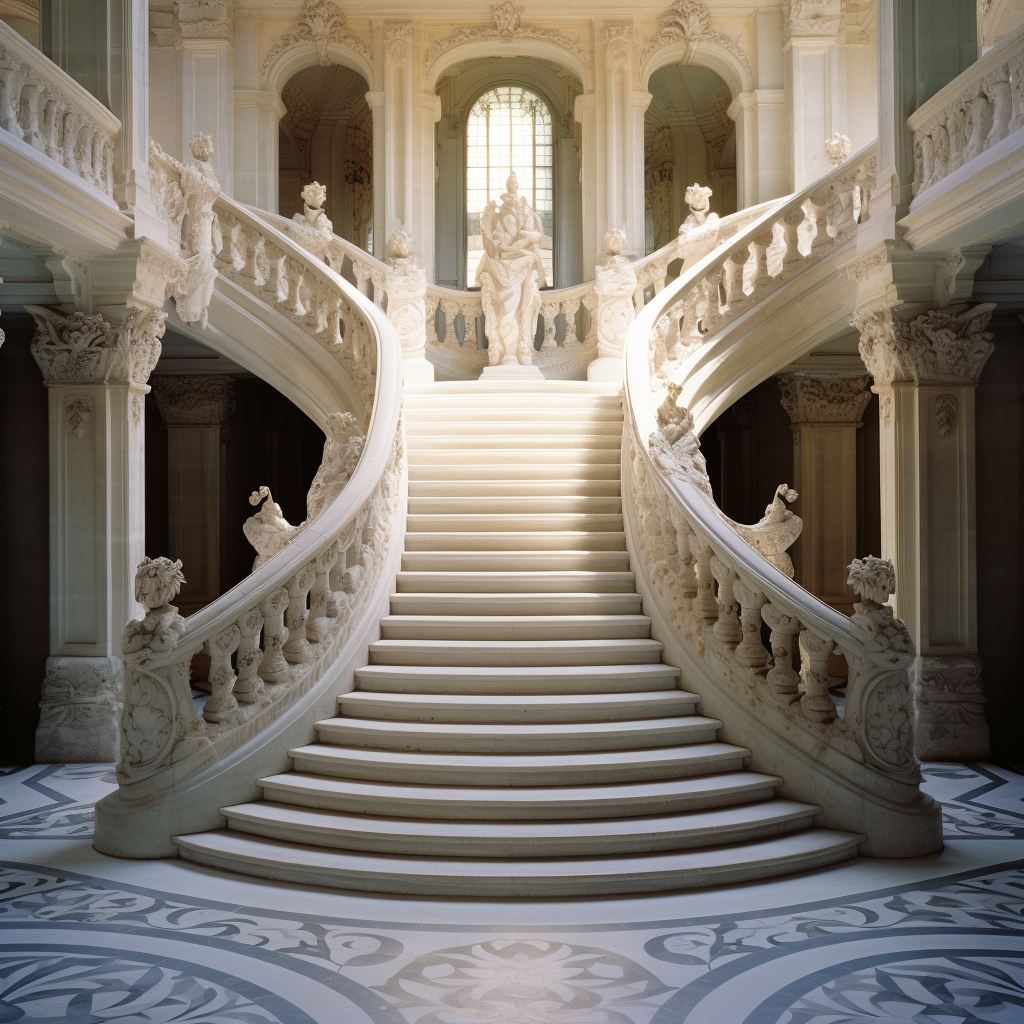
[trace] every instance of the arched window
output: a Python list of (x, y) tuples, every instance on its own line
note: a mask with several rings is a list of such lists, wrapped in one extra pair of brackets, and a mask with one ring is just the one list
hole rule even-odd
[(501, 198), (510, 171), (515, 171), (521, 193), (539, 214), (544, 228), (542, 251), (547, 285), (552, 286), (553, 178), (553, 137), (551, 113), (546, 103), (537, 94), (518, 86), (502, 86), (484, 93), (473, 106), (468, 119), (467, 132), (467, 257), (466, 280), (469, 287), (474, 286), (476, 269), (482, 254), (480, 217), (489, 200)]

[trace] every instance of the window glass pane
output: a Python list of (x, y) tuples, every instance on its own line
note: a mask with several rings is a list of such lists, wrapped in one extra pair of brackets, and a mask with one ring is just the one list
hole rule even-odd
[(491, 198), (499, 202), (511, 170), (515, 172), (519, 182), (520, 192), (540, 215), (545, 234), (542, 250), (547, 286), (552, 285), (553, 179), (553, 137), (550, 111), (542, 98), (524, 88), (515, 86), (501, 86), (481, 96), (471, 110), (467, 127), (467, 285), (475, 286), (475, 271), (481, 257), (480, 215)]

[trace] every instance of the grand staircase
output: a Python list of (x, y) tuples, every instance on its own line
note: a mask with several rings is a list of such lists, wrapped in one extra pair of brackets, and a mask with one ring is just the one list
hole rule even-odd
[(259, 780), (262, 800), (223, 808), (228, 828), (176, 838), (182, 857), (228, 870), (304, 884), (389, 893), (496, 896), (562, 896), (651, 891), (730, 883), (813, 868), (853, 856), (863, 836), (812, 826), (820, 807), (776, 796), (781, 779), (744, 769), (749, 750), (717, 740), (720, 722), (700, 715), (700, 697), (679, 687), (679, 670), (664, 664), (634, 584), (624, 534), (619, 482), (622, 417), (617, 388), (576, 382), (473, 381), (408, 387), (404, 401), (409, 461), (409, 511), (402, 571), (367, 666), (356, 671), (356, 689), (339, 697), (337, 717), (317, 723), (317, 742), (292, 750), (294, 770)]

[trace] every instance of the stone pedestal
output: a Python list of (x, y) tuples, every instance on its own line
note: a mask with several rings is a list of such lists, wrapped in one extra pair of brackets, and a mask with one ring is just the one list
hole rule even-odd
[(959, 304), (903, 320), (887, 307), (862, 312), (857, 318), (862, 358), (873, 376), (879, 399), (882, 490), (882, 548), (897, 568), (896, 612), (909, 628), (917, 646), (915, 686), (916, 754), (924, 760), (976, 760), (988, 757), (988, 731), (984, 715), (980, 659), (977, 655), (974, 448), (974, 391), (992, 349), (991, 335), (984, 331), (995, 304), (982, 304), (971, 309)]
[(870, 398), (868, 376), (790, 374), (778, 377), (783, 405), (792, 423), (794, 447), (794, 488), (800, 494), (798, 512), (804, 522), (804, 530), (793, 553), (797, 580), (814, 595), (846, 614), (852, 614), (854, 598), (846, 583), (849, 565), (857, 555), (857, 484), (856, 433)]
[(187, 583), (183, 586), (180, 606), (184, 614), (190, 614), (217, 598), (221, 594), (220, 563), (222, 449), (222, 429), (233, 407), (232, 397), (233, 383), (229, 376), (160, 376), (153, 379), (154, 397), (168, 430), (168, 542), (172, 557), (182, 561)]
[(165, 313), (132, 310), (116, 325), (100, 314), (64, 313), (42, 307), (25, 306), (37, 322), (31, 351), (42, 371), (49, 398), (50, 534), (50, 651), (43, 688), (35, 754), (40, 762), (116, 761), (123, 682), (119, 640), (125, 624), (136, 612), (132, 586), (135, 566), (144, 556), (144, 395), (149, 389), (146, 382), (159, 356)]

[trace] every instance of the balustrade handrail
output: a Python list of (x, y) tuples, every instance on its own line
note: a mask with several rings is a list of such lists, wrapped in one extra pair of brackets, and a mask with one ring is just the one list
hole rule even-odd
[[(818, 785), (806, 776), (809, 761), (838, 782), (836, 804), (823, 810), (827, 823), (867, 834), (865, 850), (883, 856), (908, 856), (932, 851), (942, 845), (937, 810), (919, 791), (920, 770), (913, 753), (910, 679), (914, 648), (908, 632), (883, 603), (892, 586), (860, 586), (882, 563), (857, 570), (861, 601), (847, 617), (811, 595), (748, 545), (714, 501), (696, 436), (701, 430), (681, 401), (700, 400), (699, 360), (690, 357), (713, 337), (717, 346), (734, 330), (742, 335), (751, 319), (742, 315), (797, 276), (851, 242), (872, 184), (873, 145), (798, 193), (783, 199), (737, 235), (691, 267), (644, 308), (628, 332), (624, 355), (624, 401), (623, 484), (630, 544), (659, 616), (696, 665), (710, 667), (702, 697), (715, 708), (730, 700), (772, 731), (764, 769), (783, 775), (794, 794), (813, 800)], [(834, 648), (846, 656), (849, 672), (845, 712), (840, 714), (829, 692), (828, 658)], [(676, 352), (670, 374), (665, 374), (663, 323), (689, 322), (697, 340)], [(771, 653), (762, 644), (762, 625), (771, 627)], [(799, 673), (793, 661), (799, 646)]]
[(1024, 24), (988, 51), (912, 113), (907, 122), (914, 134), (914, 162), (913, 193), (915, 197), (957, 169), (1024, 126)]
[(62, 69), (5, 23), (0, 21), (0, 127), (94, 186), (112, 199), (114, 192), (114, 155), (121, 133), (121, 122), (111, 111)]

